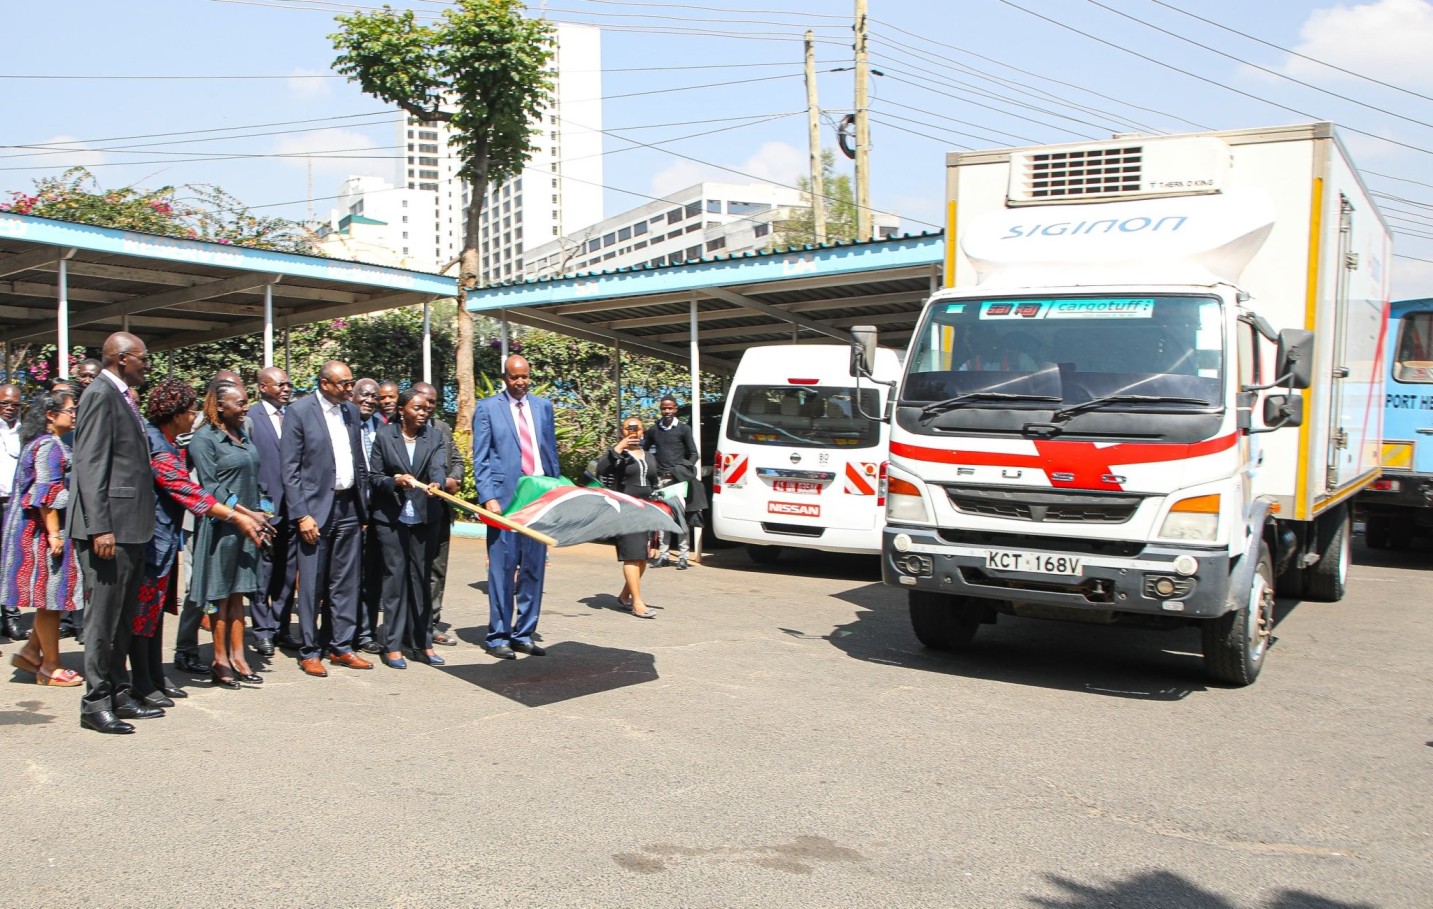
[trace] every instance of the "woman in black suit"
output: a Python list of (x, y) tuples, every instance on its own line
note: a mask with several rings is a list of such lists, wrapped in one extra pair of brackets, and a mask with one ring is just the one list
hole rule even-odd
[(432, 489), (442, 487), (448, 468), (445, 450), (438, 435), (426, 426), (435, 402), (411, 387), (398, 396), (398, 419), (378, 430), (369, 460), (370, 510), (383, 560), (381, 602), (383, 613), (382, 639), (385, 650), (381, 655), (382, 662), (391, 668), (406, 669), (403, 648), (409, 646), (415, 658), (431, 665), (443, 665), (445, 661), (433, 651), (429, 568), (437, 552), (438, 524), (445, 516), (432, 497)]

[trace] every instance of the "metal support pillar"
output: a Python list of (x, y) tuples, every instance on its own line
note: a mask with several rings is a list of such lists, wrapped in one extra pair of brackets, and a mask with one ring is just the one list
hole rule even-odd
[(432, 346), (431, 323), (431, 301), (425, 301), (423, 305), (422, 368), (423, 381), (428, 384), (432, 384)]
[(264, 284), (264, 318), (262, 363), (265, 368), (272, 367), (274, 363), (274, 334), (272, 284)]
[(57, 346), (58, 374), (61, 379), (69, 379), (69, 326), (67, 256), (63, 255), (58, 259), (57, 278)]
[(613, 339), (614, 361), (615, 409), (616, 411), (614, 425), (620, 426), (625, 416), (623, 409), (622, 382), (621, 345), (620, 339)]
[[(693, 294), (690, 301), (689, 324), (689, 337), (691, 368), (690, 380), (691, 394), (691, 426), (694, 442), (697, 449), (696, 482), (701, 484), (701, 435), (701, 394), (700, 371), (698, 301), (697, 295)], [(694, 527), (690, 529), (690, 557), (699, 563), (702, 559), (702, 528)]]
[(510, 327), (506, 315), (503, 315), (500, 320), (501, 355), (502, 367), (505, 370), (506, 361), (509, 355), (510, 333)]

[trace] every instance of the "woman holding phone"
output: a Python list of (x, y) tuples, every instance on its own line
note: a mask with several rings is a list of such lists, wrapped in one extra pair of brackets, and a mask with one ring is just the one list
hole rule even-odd
[[(645, 427), (638, 416), (628, 416), (621, 423), (621, 437), (596, 463), (596, 474), (604, 487), (641, 499), (649, 498), (655, 483), (655, 466), (642, 449)], [(616, 540), (617, 559), (622, 562), (624, 585), (618, 600), (635, 617), (654, 620), (655, 615), (641, 597), (640, 580), (647, 567), (649, 532), (639, 532), (619, 536)]]

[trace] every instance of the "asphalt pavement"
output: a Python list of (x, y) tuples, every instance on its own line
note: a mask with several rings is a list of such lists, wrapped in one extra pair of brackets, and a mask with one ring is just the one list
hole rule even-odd
[[(1338, 604), (1281, 602), (1277, 639), (1258, 683), (1239, 690), (1205, 680), (1196, 632), (1120, 629), (1006, 619), (981, 631), (974, 651), (957, 657), (924, 650), (909, 633), (903, 592), (881, 586), (875, 560), (814, 553), (759, 569), (738, 549), (718, 550), (691, 571), (649, 571), (644, 590), (660, 617), (642, 622), (619, 610), (619, 569), (610, 546), (552, 550), (541, 630), (549, 656), (494, 661), (478, 647), (487, 617), (483, 544), (455, 539), (446, 612), (463, 644), (440, 650), (449, 666), (357, 671), (331, 666), (329, 679), (306, 678), (289, 658), (270, 661), (263, 686), (233, 692), (175, 674), (192, 696), (130, 737), (103, 737), (78, 727), (79, 689), (43, 689), (7, 666), (0, 676), (0, 907), (745, 907), (1157, 907), (1161, 909), (1424, 909), (1433, 904), (1433, 726), (1430, 722), (1433, 553), (1357, 553), (1347, 600)], [(64, 664), (82, 668), (72, 640)]]

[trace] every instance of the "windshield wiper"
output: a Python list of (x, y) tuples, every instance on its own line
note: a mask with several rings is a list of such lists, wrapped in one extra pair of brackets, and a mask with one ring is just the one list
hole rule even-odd
[(921, 410), (921, 417), (927, 419), (972, 403), (984, 402), (1028, 401), (1043, 402), (1059, 402), (1061, 398), (1056, 396), (993, 392), (971, 392), (926, 405)]
[(1204, 399), (1189, 397), (1133, 394), (1111, 394), (1093, 398), (1055, 412), (1051, 418), (1051, 423), (1064, 423), (1076, 415), (1101, 408), (1109, 404), (1126, 403), (1179, 403), (1209, 406), (1212, 403)]

